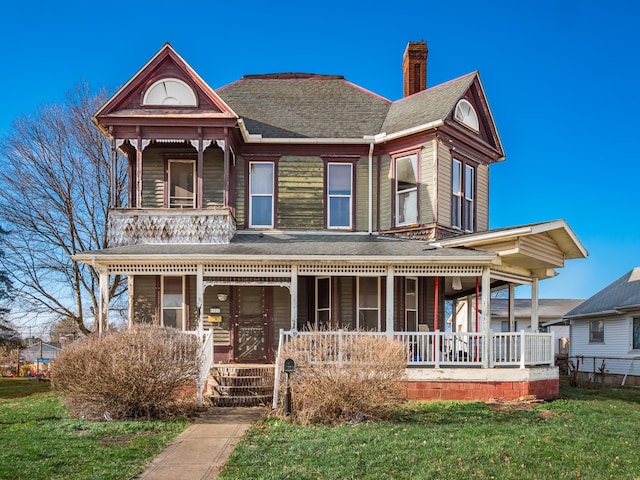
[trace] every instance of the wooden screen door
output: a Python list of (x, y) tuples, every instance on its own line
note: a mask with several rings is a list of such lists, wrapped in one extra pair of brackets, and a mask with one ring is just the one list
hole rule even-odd
[(236, 362), (263, 362), (267, 360), (268, 344), (268, 331), (269, 323), (268, 312), (265, 297), (265, 287), (246, 286), (237, 288), (236, 305), (234, 344), (234, 358)]

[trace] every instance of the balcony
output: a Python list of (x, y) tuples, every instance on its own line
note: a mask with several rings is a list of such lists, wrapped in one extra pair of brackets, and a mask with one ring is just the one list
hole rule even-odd
[(141, 244), (198, 244), (202, 243), (219, 244), (229, 243), (236, 231), (235, 219), (229, 210), (225, 208), (205, 209), (180, 208), (173, 209), (111, 209), (110, 215), (109, 246), (114, 247)]

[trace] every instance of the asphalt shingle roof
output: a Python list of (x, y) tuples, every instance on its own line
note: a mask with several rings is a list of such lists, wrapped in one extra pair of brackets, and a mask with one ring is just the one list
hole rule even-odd
[(566, 314), (565, 317), (581, 316), (615, 311), (622, 308), (640, 305), (640, 267), (636, 267), (609, 285), (598, 292), (578, 306)]

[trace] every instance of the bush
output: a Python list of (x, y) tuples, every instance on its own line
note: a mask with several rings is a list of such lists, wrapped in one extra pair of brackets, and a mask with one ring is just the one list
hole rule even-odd
[(192, 389), (198, 376), (200, 343), (195, 335), (184, 334), (172, 329), (149, 326), (136, 326), (124, 332), (108, 333), (101, 337), (90, 336), (66, 347), (58, 354), (51, 371), (52, 387), (61, 393), (64, 401), (75, 415), (92, 419), (106, 418), (120, 419), (165, 418), (186, 413), (195, 407), (192, 397), (187, 403), (184, 397), (185, 390)]
[[(284, 345), (282, 357), (295, 360), (296, 372), (289, 377), (292, 396), (292, 420), (302, 424), (334, 424), (363, 419), (378, 419), (387, 417), (390, 407), (405, 401), (405, 385), (406, 353), (401, 343), (389, 341), (382, 337), (364, 334), (355, 336), (351, 333), (338, 340), (339, 333), (334, 331), (330, 337), (314, 331), (311, 336), (300, 335)], [(284, 388), (281, 388), (280, 398), (284, 398)]]

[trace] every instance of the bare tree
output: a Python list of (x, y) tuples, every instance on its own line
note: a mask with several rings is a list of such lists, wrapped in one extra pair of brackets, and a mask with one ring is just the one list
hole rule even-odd
[[(5, 237), (4, 257), (0, 259), (14, 286), (19, 307), (31, 314), (42, 314), (54, 321), (71, 319), (82, 333), (87, 334), (96, 329), (99, 300), (99, 276), (96, 270), (73, 260), (72, 256), (79, 252), (107, 248), (108, 209), (111, 168), (109, 142), (91, 122), (91, 116), (107, 99), (105, 90), (93, 95), (87, 84), (80, 84), (59, 103), (41, 107), (33, 115), (15, 119), (7, 136), (0, 141), (0, 219), (8, 233)], [(125, 291), (122, 278), (114, 275), (110, 280), (110, 299), (119, 299)], [(115, 176), (117, 196), (124, 195), (125, 176), (122, 166), (124, 162), (117, 162), (121, 166)]]

